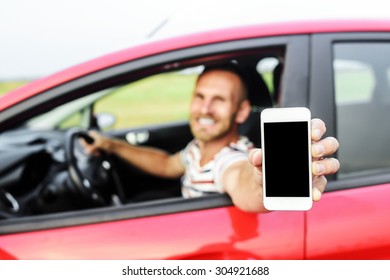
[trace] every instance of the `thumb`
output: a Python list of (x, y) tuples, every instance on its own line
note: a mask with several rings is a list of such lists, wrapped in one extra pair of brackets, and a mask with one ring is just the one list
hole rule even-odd
[(256, 149), (251, 150), (249, 154), (248, 158), (250, 162), (254, 167), (259, 168), (261, 169), (262, 165), (262, 150), (258, 148), (254, 148)]

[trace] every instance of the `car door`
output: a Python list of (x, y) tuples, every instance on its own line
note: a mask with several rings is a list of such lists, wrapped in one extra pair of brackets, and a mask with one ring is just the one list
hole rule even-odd
[(312, 113), (327, 121), (329, 134), (337, 137), (340, 143), (338, 156), (341, 166), (340, 170), (336, 176), (329, 178), (329, 186), (320, 203), (316, 204), (307, 214), (307, 236), (306, 257), (310, 259), (390, 259), (390, 227), (388, 220), (390, 213), (390, 205), (388, 201), (390, 194), (390, 152), (388, 144), (390, 140), (390, 59), (390, 35), (386, 33), (376, 33), (346, 33), (314, 35), (312, 41), (312, 53), (310, 95)]
[[(218, 195), (186, 200), (180, 197), (172, 197), (126, 204), (119, 207), (106, 207), (61, 213), (16, 218), (0, 221), (0, 256), (5, 258), (28, 259), (302, 259), (304, 254), (305, 214), (301, 212), (278, 212), (263, 214), (245, 213), (233, 206), (229, 196)], [(101, 84), (115, 86), (110, 81), (128, 76), (130, 70), (132, 77), (145, 77), (157, 72), (147, 72), (151, 69), (165, 69), (189, 61), (191, 66), (231, 56), (240, 58), (249, 57), (263, 50), (283, 49), (285, 53), (283, 78), (279, 81), (282, 86), (280, 103), (291, 101), (301, 105), (307, 103), (308, 39), (306, 35), (251, 39), (221, 43), (157, 55), (126, 64), (90, 76), (84, 79), (94, 88), (101, 88)], [(165, 127), (159, 126), (155, 128), (128, 128), (105, 132), (125, 140), (134, 139), (142, 144), (154, 144), (150, 136), (155, 132), (160, 137), (166, 131), (172, 143), (178, 143), (176, 138), (181, 136), (170, 131), (184, 126), (173, 125)], [(85, 95), (89, 87), (81, 77), (77, 82), (80, 93)], [(53, 90), (55, 94), (67, 95)], [(99, 77), (105, 77), (101, 83)], [(72, 94), (78, 91), (74, 89)], [(145, 142), (140, 141), (147, 138)]]
[[(234, 207), (218, 207), (214, 209), (207, 209), (207, 204), (216, 204), (216, 200), (210, 198), (202, 201), (197, 200), (192, 203), (204, 205), (202, 210), (196, 210), (196, 205), (190, 205), (192, 209), (179, 213), (162, 215), (164, 206), (156, 204), (152, 208), (160, 207), (160, 213), (149, 217), (143, 217), (138, 213), (137, 218), (129, 218), (138, 212), (148, 210), (140, 205), (135, 208), (122, 209), (123, 218), (115, 222), (111, 213), (110, 221), (100, 222), (104, 215), (89, 217), (88, 222), (96, 220), (94, 224), (64, 227), (67, 221), (61, 216), (62, 225), (57, 224), (57, 228), (36, 230), (27, 232), (21, 232), (13, 234), (4, 234), (6, 227), (2, 226), (3, 234), (0, 238), (0, 246), (2, 250), (1, 258), (32, 259), (294, 259), (302, 257), (303, 217), (303, 213), (293, 213), (261, 215), (242, 212)], [(54, 225), (55, 222), (45, 218), (43, 223)], [(110, 215), (110, 211), (105, 210), (105, 215)], [(69, 216), (74, 221), (78, 219), (74, 216)], [(177, 206), (184, 201), (176, 201)], [(31, 222), (40, 223), (32, 218)], [(115, 216), (120, 215), (117, 209)], [(186, 202), (186, 207), (192, 202)], [(222, 203), (226, 205), (227, 200)]]

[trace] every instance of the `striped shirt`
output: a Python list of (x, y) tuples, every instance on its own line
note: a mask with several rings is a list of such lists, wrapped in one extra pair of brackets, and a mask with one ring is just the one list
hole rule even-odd
[(247, 160), (249, 151), (255, 146), (245, 137), (241, 136), (237, 142), (233, 143), (219, 151), (210, 162), (200, 167), (201, 156), (199, 147), (196, 140), (191, 141), (181, 152), (181, 160), (186, 169), (185, 173), (182, 178), (182, 194), (184, 198), (189, 198), (198, 197), (213, 193), (224, 193), (224, 189), (222, 185), (222, 176), (226, 168), (239, 161)]

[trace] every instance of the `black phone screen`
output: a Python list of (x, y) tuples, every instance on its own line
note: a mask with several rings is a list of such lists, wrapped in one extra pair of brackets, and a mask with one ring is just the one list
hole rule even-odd
[(264, 161), (265, 167), (265, 196), (270, 197), (310, 197), (309, 183), (311, 179), (309, 169), (309, 154), (308, 127), (309, 123), (305, 121), (297, 121), (295, 122), (280, 122), (264, 123), (264, 151), (265, 157)]

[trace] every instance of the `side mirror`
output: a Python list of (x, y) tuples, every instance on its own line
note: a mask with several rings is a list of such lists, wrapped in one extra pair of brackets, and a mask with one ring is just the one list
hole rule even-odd
[(116, 120), (116, 118), (113, 114), (105, 112), (104, 112), (96, 115), (96, 119), (98, 127), (101, 129), (106, 129), (111, 127), (115, 124)]

